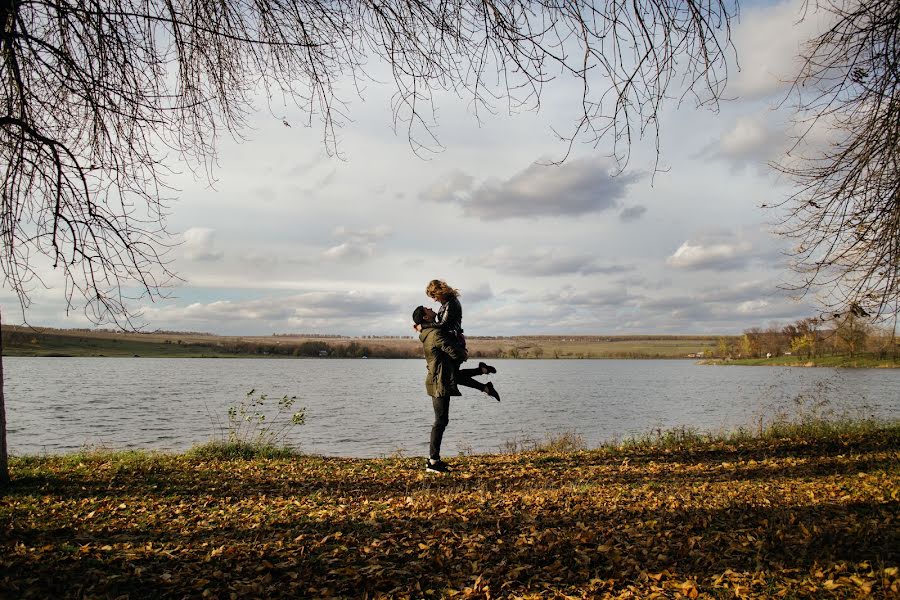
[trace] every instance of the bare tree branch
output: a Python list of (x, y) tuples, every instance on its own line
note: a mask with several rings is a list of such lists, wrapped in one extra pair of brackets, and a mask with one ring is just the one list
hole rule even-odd
[(858, 2), (854, 0), (840, 0), (835, 3), (820, 3), (817, 8), (833, 16), (833, 26), (807, 44), (803, 69), (794, 86), (804, 133), (793, 150), (797, 151), (815, 128), (827, 129), (831, 137), (826, 151), (818, 152), (807, 150), (797, 160), (785, 160), (778, 167), (796, 183), (796, 191), (783, 205), (788, 211), (779, 232), (796, 240), (794, 268), (803, 278), (794, 289), (800, 293), (817, 292), (825, 310), (895, 319), (900, 309), (900, 43), (900, 2)]

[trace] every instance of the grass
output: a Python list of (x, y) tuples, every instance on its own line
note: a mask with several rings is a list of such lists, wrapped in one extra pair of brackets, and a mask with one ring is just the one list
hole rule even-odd
[(716, 436), (683, 429), (586, 450), (574, 434), (556, 436), (517, 453), (458, 457), (450, 475), (425, 474), (419, 458), (352, 459), (294, 455), (245, 457), (239, 450), (197, 450), (185, 454), (85, 452), (79, 455), (13, 458), (13, 484), (0, 499), (0, 597), (33, 598), (331, 597), (616, 598), (894, 598), (900, 594), (900, 423), (810, 421), (796, 425), (782, 423), (758, 432), (743, 431)]
[(900, 368), (900, 357), (893, 356), (881, 356), (870, 354), (859, 354), (853, 357), (841, 355), (809, 357), (795, 356), (778, 356), (770, 358), (736, 359), (725, 361), (711, 359), (705, 362), (719, 364), (758, 366), (824, 367), (841, 368)]
[(263, 459), (288, 459), (297, 457), (301, 454), (293, 448), (272, 444), (261, 444), (238, 441), (212, 441), (195, 447), (186, 452), (187, 457), (208, 460), (231, 460), (240, 459), (244, 460)]
[(892, 424), (876, 419), (829, 418), (812, 417), (799, 420), (778, 420), (763, 427), (758, 427), (754, 430), (746, 427), (726, 432), (707, 432), (687, 427), (674, 428), (665, 430), (659, 429), (634, 437), (606, 445), (607, 449), (644, 449), (657, 450), (688, 449), (698, 447), (759, 442), (777, 443), (783, 440), (806, 441), (819, 444), (830, 443), (837, 443), (846, 438), (864, 437), (886, 435), (900, 441), (900, 424)]
[(583, 436), (573, 431), (549, 434), (542, 440), (530, 438), (516, 438), (505, 441), (501, 448), (502, 453), (513, 454), (527, 452), (542, 452), (561, 453), (582, 451), (587, 449)]

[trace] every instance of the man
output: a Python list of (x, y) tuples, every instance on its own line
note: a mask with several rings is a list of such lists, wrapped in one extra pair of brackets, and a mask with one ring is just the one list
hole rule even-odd
[[(440, 457), (442, 437), (449, 421), (450, 396), (462, 396), (457, 386), (462, 380), (467, 385), (477, 384), (478, 388), (499, 400), (499, 395), (490, 383), (484, 385), (470, 378), (472, 374), (483, 374), (487, 369), (481, 367), (460, 372), (458, 367), (466, 358), (465, 349), (458, 345), (455, 337), (434, 324), (435, 314), (431, 308), (420, 306), (415, 309), (412, 316), (422, 344), (427, 365), (427, 373), (425, 384), (427, 394), (432, 397), (435, 418), (431, 431), (429, 453), (426, 470), (432, 472), (443, 473), (449, 470), (448, 466)], [(497, 372), (491, 368), (489, 372)]]

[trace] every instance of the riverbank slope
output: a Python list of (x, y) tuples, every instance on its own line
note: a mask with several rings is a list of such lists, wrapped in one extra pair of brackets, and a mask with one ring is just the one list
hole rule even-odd
[(219, 460), (196, 455), (126, 453), (12, 459), (13, 484), (0, 501), (0, 596), (21, 598), (72, 597), (414, 597), (649, 598), (896, 597), (900, 592), (900, 426), (814, 437), (768, 436), (764, 439), (646, 444), (573, 452), (532, 451), (519, 454), (457, 457), (450, 475), (426, 474), (419, 458), (346, 459), (305, 456), (281, 459)]

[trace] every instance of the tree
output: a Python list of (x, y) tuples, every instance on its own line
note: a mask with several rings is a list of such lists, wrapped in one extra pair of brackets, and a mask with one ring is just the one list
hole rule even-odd
[(24, 315), (30, 303), (30, 293), (50, 266), (63, 280), (70, 309), (82, 308), (93, 321), (133, 327), (135, 299), (160, 299), (174, 276), (167, 259), (166, 176), (179, 160), (206, 177), (215, 163), (216, 142), (222, 134), (238, 135), (258, 93), (296, 103), (319, 128), (328, 152), (337, 152), (335, 132), (345, 122), (347, 105), (336, 84), (349, 79), (359, 90), (372, 81), (367, 74), (372, 60), (383, 59), (394, 79), (393, 117), (417, 153), (440, 148), (431, 128), (436, 90), (448, 90), (470, 100), (477, 118), (504, 105), (508, 111), (539, 109), (544, 88), (559, 78), (577, 80), (582, 93), (573, 99), (582, 114), (563, 140), (608, 141), (624, 167), (633, 137), (658, 133), (656, 115), (681, 77), (680, 97), (692, 96), (700, 104), (715, 103), (724, 88), (732, 11), (724, 0), (636, 0), (632, 2), (487, 2), (464, 0), (437, 2), (345, 0), (324, 3), (307, 0), (198, 2), (151, 0), (4, 0), (0, 5), (0, 167), (4, 172), (0, 226), (4, 285), (16, 293)]
[(9, 483), (8, 460), (8, 454), (6, 434), (6, 415), (2, 392), (3, 380), (3, 369), (2, 354), (3, 350), (2, 335), (0, 335), (0, 486), (4, 486)]
[(851, 311), (848, 313), (836, 323), (834, 334), (841, 345), (848, 353), (851, 358), (855, 356), (857, 352), (863, 348), (868, 334), (868, 327), (865, 321)]
[(796, 336), (802, 341), (800, 343), (801, 349), (806, 349), (807, 357), (811, 358), (816, 356), (819, 348), (819, 331), (820, 319), (816, 318), (805, 318), (797, 321), (794, 327)]
[(730, 357), (730, 353), (729, 342), (728, 338), (724, 337), (718, 337), (717, 340), (716, 351), (716, 355), (720, 358), (726, 358)]
[(778, 167), (795, 181), (796, 191), (783, 205), (789, 209), (780, 233), (797, 240), (794, 268), (803, 278), (795, 289), (801, 292), (822, 291), (820, 299), (826, 312), (853, 313), (896, 318), (900, 306), (900, 121), (900, 1), (858, 2), (854, 0), (819, 1), (815, 6), (832, 17), (832, 26), (808, 43), (803, 55), (804, 67), (794, 84), (800, 117), (806, 131), (798, 144), (815, 128), (826, 128), (832, 136), (827, 150), (819, 154), (812, 151), (792, 162), (785, 160)]
[(763, 332), (758, 326), (745, 330), (741, 342), (741, 351), (742, 357), (747, 358), (751, 357), (755, 358), (760, 356), (763, 351), (762, 346)]

